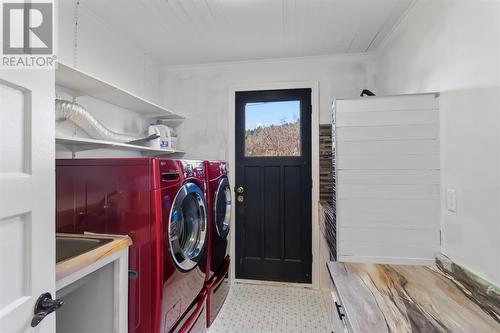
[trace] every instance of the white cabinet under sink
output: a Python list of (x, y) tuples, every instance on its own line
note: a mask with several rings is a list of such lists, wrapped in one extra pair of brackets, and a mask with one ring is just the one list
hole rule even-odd
[[(128, 332), (128, 247), (131, 243), (130, 238), (126, 236), (82, 235), (58, 234), (57, 238), (64, 237), (71, 239), (79, 238), (84, 239), (108, 239), (109, 241), (95, 248), (60, 261), (56, 266), (56, 298), (64, 300), (64, 305), (57, 311), (56, 322), (57, 332), (66, 333), (111, 332), (124, 333)], [(71, 255), (71, 251), (75, 252), (74, 247), (66, 251)]]

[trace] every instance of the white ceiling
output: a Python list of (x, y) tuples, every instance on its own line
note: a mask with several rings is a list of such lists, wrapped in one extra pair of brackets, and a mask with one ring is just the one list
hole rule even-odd
[(413, 0), (105, 0), (80, 0), (81, 4), (105, 20), (111, 26), (122, 31), (145, 49), (145, 51), (165, 65), (204, 63), (247, 60), (364, 52), (373, 51), (390, 31)]

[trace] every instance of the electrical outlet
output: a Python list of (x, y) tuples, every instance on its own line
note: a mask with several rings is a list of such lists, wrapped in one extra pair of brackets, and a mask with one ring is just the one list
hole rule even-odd
[(447, 206), (447, 210), (451, 212), (456, 212), (457, 210), (457, 199), (456, 190), (454, 189), (447, 189), (446, 198)]

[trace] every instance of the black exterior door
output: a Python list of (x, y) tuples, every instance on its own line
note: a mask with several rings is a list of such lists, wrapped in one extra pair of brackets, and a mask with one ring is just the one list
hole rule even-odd
[(290, 89), (284, 90), (249, 91), (236, 93), (236, 115), (235, 119), (236, 151), (236, 226), (236, 278), (307, 283), (311, 282), (311, 264), (312, 260), (311, 233), (311, 89)]

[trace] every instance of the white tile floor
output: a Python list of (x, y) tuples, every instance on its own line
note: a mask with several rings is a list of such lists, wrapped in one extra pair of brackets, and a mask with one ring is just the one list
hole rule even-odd
[(234, 284), (231, 289), (224, 305), (215, 321), (210, 328), (209, 333), (254, 333), (265, 332), (330, 333), (332, 330), (329, 323), (325, 305), (321, 295), (320, 291), (308, 289), (282, 286), (268, 286), (245, 284)]

